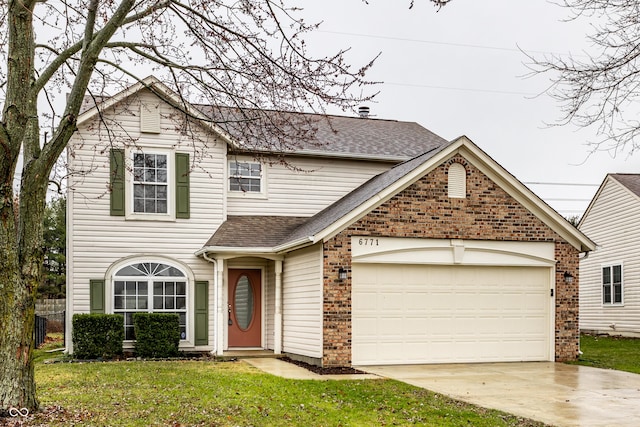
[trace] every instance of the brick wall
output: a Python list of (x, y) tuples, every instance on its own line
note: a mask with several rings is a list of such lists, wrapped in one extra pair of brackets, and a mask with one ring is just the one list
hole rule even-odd
[[(324, 258), (324, 312), (323, 317), (324, 339), (323, 366), (349, 366), (351, 362), (351, 236), (410, 237), (445, 239), (465, 239), (519, 241), (538, 241), (555, 242), (557, 266), (556, 279), (556, 336), (555, 353), (557, 361), (572, 360), (577, 357), (579, 337), (578, 322), (578, 251), (560, 237), (486, 176), (460, 156), (455, 156), (413, 184), (325, 243), (323, 248)], [(448, 197), (447, 186), (447, 167), (454, 162), (463, 163), (467, 172), (467, 198), (457, 199)], [(564, 271), (570, 272), (575, 278), (571, 285), (565, 284)], [(348, 278), (341, 281), (337, 280), (340, 267), (348, 271)]]

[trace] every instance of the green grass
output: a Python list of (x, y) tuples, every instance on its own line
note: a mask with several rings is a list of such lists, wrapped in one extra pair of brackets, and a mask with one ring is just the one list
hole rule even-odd
[(36, 364), (44, 361), (50, 359), (57, 359), (65, 357), (62, 352), (64, 345), (64, 337), (63, 333), (48, 333), (45, 341), (39, 348), (34, 351), (33, 359)]
[(335, 381), (289, 380), (264, 373), (242, 362), (215, 362), (202, 360), (156, 362), (58, 363), (36, 365), (36, 378), (42, 411), (26, 420), (26, 426), (46, 425), (51, 426), (73, 425), (112, 426), (373, 426), (396, 425), (464, 426), (539, 426), (543, 424), (464, 403), (402, 383), (390, 380), (341, 380)]
[(640, 374), (640, 339), (619, 337), (584, 335), (581, 336), (580, 347), (583, 353), (577, 362), (571, 362), (574, 364), (625, 371)]

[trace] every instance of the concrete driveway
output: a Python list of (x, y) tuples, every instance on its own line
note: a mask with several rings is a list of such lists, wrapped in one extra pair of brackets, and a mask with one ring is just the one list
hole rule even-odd
[(623, 372), (549, 362), (528, 363), (463, 364), (439, 365), (369, 366), (357, 368), (367, 372), (394, 379), (485, 407), (492, 408), (540, 421), (556, 426), (577, 426), (581, 427), (600, 426), (640, 426), (640, 375)]

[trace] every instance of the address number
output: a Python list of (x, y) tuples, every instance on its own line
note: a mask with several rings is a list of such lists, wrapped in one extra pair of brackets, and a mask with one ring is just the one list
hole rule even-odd
[(376, 238), (360, 238), (358, 241), (359, 246), (379, 246), (379, 240)]

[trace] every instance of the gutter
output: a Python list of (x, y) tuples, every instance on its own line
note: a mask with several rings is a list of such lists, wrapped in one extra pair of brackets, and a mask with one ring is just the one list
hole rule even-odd
[[(214, 317), (214, 329), (217, 333), (217, 327), (218, 317), (217, 312), (218, 308), (217, 308), (220, 296), (220, 293), (218, 283), (218, 261), (212, 258), (209, 258), (205, 251), (202, 255), (204, 259), (214, 264), (214, 272), (213, 270), (214, 276), (213, 284), (214, 288), (214, 298), (215, 302), (216, 314)], [(214, 348), (211, 352), (211, 354), (215, 355), (217, 351), (217, 340), (214, 340), (215, 344)]]

